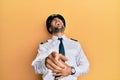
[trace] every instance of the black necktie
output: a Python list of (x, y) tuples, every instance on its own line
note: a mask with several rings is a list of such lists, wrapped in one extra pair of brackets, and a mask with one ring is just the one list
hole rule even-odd
[(60, 40), (59, 48), (59, 52), (60, 54), (65, 55), (65, 52), (63, 42), (62, 43), (63, 38), (58, 38), (58, 40)]
[[(65, 52), (62, 40), (64, 39), (62, 38), (58, 38), (59, 41), (60, 39), (59, 49), (59, 53), (63, 55), (65, 55)], [(57, 80), (57, 77), (59, 77), (59, 76), (55, 76), (55, 80)]]

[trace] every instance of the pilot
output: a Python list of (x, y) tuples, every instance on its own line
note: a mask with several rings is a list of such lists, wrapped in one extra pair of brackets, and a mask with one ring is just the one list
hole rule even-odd
[(77, 77), (82, 75), (88, 72), (89, 70), (89, 62), (80, 44), (77, 40), (70, 38), (66, 37), (66, 36), (64, 32), (66, 27), (66, 23), (64, 17), (62, 15), (58, 14), (53, 14), (49, 16), (46, 21), (46, 26), (48, 31), (52, 36), (52, 38), (39, 44), (38, 53), (35, 59), (33, 60), (32, 65), (34, 69), (37, 74), (42, 74), (42, 76), (43, 80), (77, 80)]

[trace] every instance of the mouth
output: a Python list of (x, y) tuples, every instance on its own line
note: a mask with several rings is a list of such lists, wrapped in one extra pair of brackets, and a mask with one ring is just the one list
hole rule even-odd
[(64, 26), (61, 24), (56, 24), (56, 27), (61, 28)]
[(61, 25), (57, 25), (58, 28), (62, 28), (64, 26)]

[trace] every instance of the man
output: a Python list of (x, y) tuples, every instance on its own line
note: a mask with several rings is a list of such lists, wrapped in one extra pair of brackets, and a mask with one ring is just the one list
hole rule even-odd
[(50, 39), (46, 41), (41, 43), (39, 47), (37, 56), (33, 62), (32, 61), (32, 65), (34, 68), (36, 73), (41, 74), (43, 74), (43, 80), (77, 80), (77, 77), (84, 74), (88, 72), (89, 68), (89, 63), (78, 41), (73, 39), (70, 39), (65, 36), (64, 32), (66, 25), (65, 20), (62, 15), (58, 14), (52, 14), (54, 15), (50, 15), (47, 19), (46, 24), (48, 32), (54, 36)]

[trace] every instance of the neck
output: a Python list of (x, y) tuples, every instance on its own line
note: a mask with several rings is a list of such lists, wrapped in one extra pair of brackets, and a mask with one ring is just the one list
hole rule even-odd
[(58, 33), (55, 33), (52, 35), (60, 37), (64, 35), (64, 33), (60, 33), (62, 32)]

